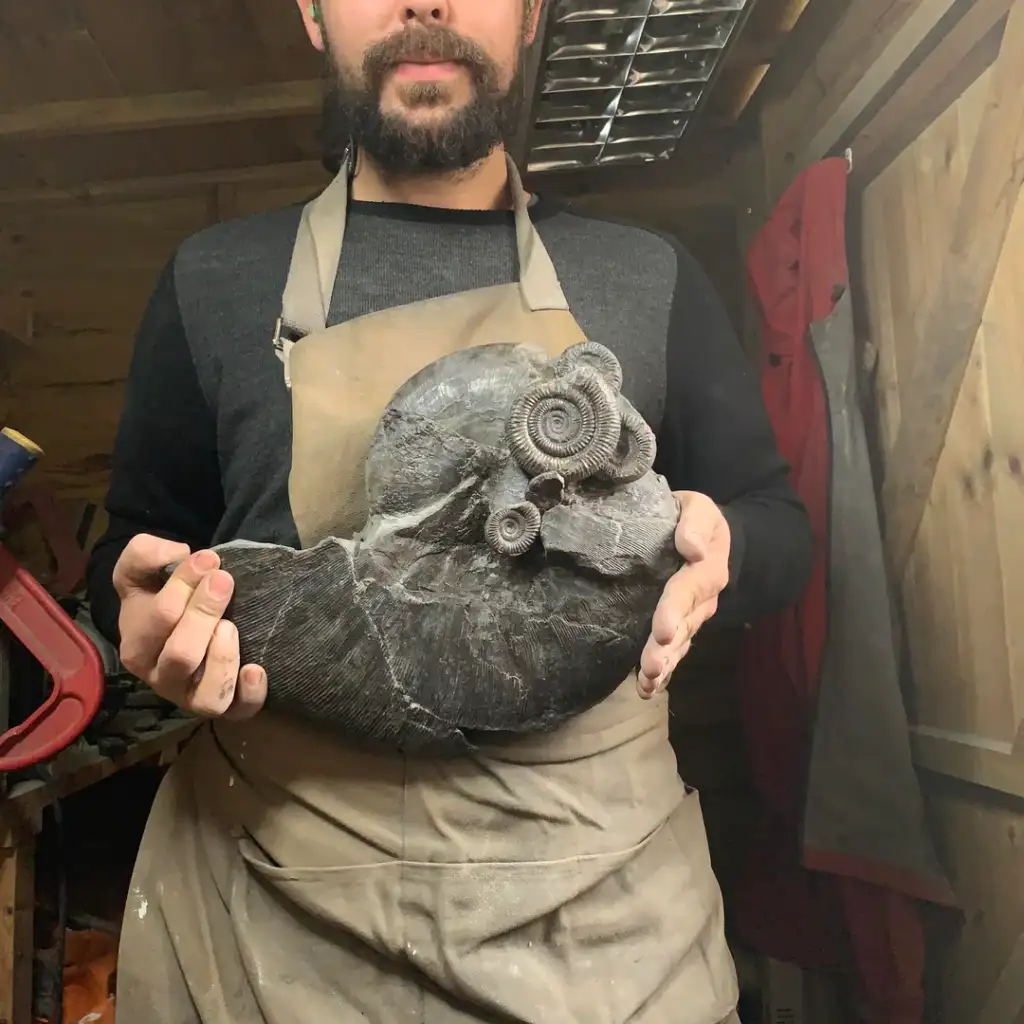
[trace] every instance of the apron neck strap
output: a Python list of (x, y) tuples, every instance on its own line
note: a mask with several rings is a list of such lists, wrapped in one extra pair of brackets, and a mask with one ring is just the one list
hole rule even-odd
[(519, 282), (525, 304), (531, 311), (548, 310), (570, 310), (552, 261), (529, 215), (527, 199), (517, 167), (511, 157), (506, 152), (506, 162), (509, 184), (513, 199), (520, 275)]
[[(322, 193), (304, 207), (296, 237), (288, 276), (282, 300), (282, 311), (278, 334), (286, 333), (297, 337), (323, 330), (326, 325), (340, 260), (347, 219), (349, 192), (349, 157)], [(526, 306), (532, 311), (569, 309), (552, 261), (530, 218), (526, 196), (519, 173), (512, 159), (506, 153), (506, 163), (510, 188), (514, 202), (515, 224), (519, 262), (519, 286)]]

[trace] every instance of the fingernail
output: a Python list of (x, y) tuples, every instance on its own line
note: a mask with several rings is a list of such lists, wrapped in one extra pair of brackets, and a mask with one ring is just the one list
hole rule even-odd
[(193, 557), (193, 565), (196, 571), (201, 572), (206, 572), (216, 568), (219, 561), (217, 556), (213, 551), (205, 550), (196, 553)]
[(242, 682), (248, 688), (255, 688), (262, 684), (265, 674), (264, 670), (257, 668), (246, 668), (242, 674)]
[(212, 574), (209, 578), (210, 593), (216, 598), (225, 598), (230, 594), (232, 586), (232, 579), (227, 573), (219, 571)]

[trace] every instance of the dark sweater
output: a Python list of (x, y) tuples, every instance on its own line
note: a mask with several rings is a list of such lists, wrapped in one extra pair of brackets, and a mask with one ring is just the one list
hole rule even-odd
[[(187, 543), (193, 549), (234, 538), (298, 545), (287, 489), (291, 440), (290, 399), (271, 341), (301, 209), (296, 206), (216, 225), (185, 241), (160, 277), (141, 324), (132, 359), (106, 506), (110, 525), (89, 558), (88, 587), (94, 621), (116, 643), (118, 600), (111, 583), (113, 565), (133, 534), (148, 533)], [(726, 314), (705, 274), (681, 245), (655, 232), (576, 214), (542, 198), (530, 210), (577, 321), (588, 336), (614, 350), (624, 366), (624, 393), (658, 433), (658, 467), (675, 490), (703, 491), (723, 507), (733, 534), (730, 584), (720, 603), (718, 622), (741, 623), (786, 605), (798, 598), (810, 571), (812, 543), (807, 515), (789, 482), (764, 408), (756, 374), (742, 352)], [(331, 324), (410, 302), (515, 280), (518, 270), (512, 214), (498, 211), (465, 212), (353, 201), (329, 320)]]

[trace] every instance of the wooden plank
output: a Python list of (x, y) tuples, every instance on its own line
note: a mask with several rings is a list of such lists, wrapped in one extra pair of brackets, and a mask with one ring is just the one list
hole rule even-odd
[(29, 829), (20, 824), (8, 831), (6, 839), (0, 848), (0, 1024), (32, 1024), (32, 974), (34, 953), (33, 922), (35, 899), (34, 837)]
[(937, 730), (924, 730), (920, 727), (911, 729), (911, 745), (914, 762), (919, 768), (985, 788), (992, 791), (1024, 800), (1024, 753), (1019, 742), (1011, 746), (989, 742), (983, 738), (957, 734), (944, 734)]
[(783, 98), (791, 94), (807, 70), (814, 56), (833, 32), (847, 10), (850, 0), (810, 0), (797, 11), (785, 43), (773, 60), (764, 78), (759, 99), (766, 102)]
[[(947, 920), (945, 927), (928, 928), (936, 945), (929, 947), (929, 960), (934, 956), (936, 994), (942, 1001), (926, 1019), (951, 1024), (978, 1024), (980, 1011), (996, 986), (1024, 927), (1024, 807), (1020, 802), (927, 775), (922, 779), (931, 827), (943, 862), (953, 882), (963, 914), (962, 921)], [(1016, 1013), (998, 1019), (992, 1024), (1019, 1024)], [(932, 918), (932, 927), (942, 923)]]
[[(297, 161), (176, 174), (84, 183), (70, 187), (0, 189), (0, 207), (24, 207), (50, 203), (88, 205), (122, 202), (126, 199), (150, 199), (195, 192), (206, 193), (212, 187), (222, 184), (290, 188), (308, 185), (311, 194), (330, 180), (319, 161)], [(726, 166), (732, 136), (727, 133), (714, 133), (706, 148), (688, 147), (689, 157), (684, 165), (668, 161), (629, 167), (618, 166), (597, 168), (583, 172), (557, 172), (527, 174), (523, 177), (528, 188), (569, 196), (597, 192), (659, 189), (663, 192), (673, 189), (694, 197), (695, 202), (729, 203), (728, 184), (714, 174)], [(691, 193), (688, 188), (699, 183), (702, 189)]]
[(921, 0), (897, 32), (889, 38), (871, 63), (861, 72), (856, 86), (846, 95), (824, 123), (816, 126), (812, 135), (805, 137), (797, 157), (797, 170), (826, 155), (842, 140), (851, 125), (867, 108), (910, 58), (915, 51), (952, 8), (956, 0)]
[(86, 98), (118, 95), (122, 90), (94, 40), (83, 26), (73, 3), (68, 0), (52, 0), (46, 3), (17, 3), (0, 5), (0, 109), (15, 109), (28, 104), (71, 97)]
[[(911, 560), (900, 582), (912, 690), (908, 695), (914, 721), (939, 735), (975, 737), (975, 745), (1006, 755), (1024, 717), (1024, 637), (1017, 625), (1024, 620), (1024, 578), (1010, 568), (1024, 562), (1024, 488), (1014, 470), (1024, 449), (1024, 419), (1020, 415), (1020, 396), (1024, 383), (1024, 350), (1019, 343), (1024, 308), (1018, 284), (1024, 274), (1024, 204), (1018, 202), (963, 380)], [(920, 337), (916, 317), (927, 312), (941, 281), (944, 260), (995, 69), (990, 69), (869, 186), (863, 196), (863, 291), (868, 300), (868, 332), (879, 353), (876, 390), (883, 434), (881, 469), (885, 470), (913, 384), (913, 367)], [(994, 758), (983, 753), (982, 765)]]
[(265, 118), (277, 118), (319, 111), (323, 96), (323, 82), (317, 79), (241, 87), (98, 99), (64, 101), (33, 105), (0, 114), (0, 138), (36, 139), (57, 136), (101, 134), (203, 124), (219, 124)]
[(0, 339), (9, 339), (21, 345), (28, 345), (33, 338), (33, 304), (31, 298), (20, 295), (0, 295)]
[(834, 150), (847, 136), (853, 126), (885, 90), (915, 52), (952, 9), (958, 0), (851, 0), (844, 15), (811, 60), (809, 67), (789, 95), (774, 97), (763, 109), (762, 120), (766, 150), (772, 157), (770, 172), (773, 197), (778, 197), (796, 174)]
[(951, 242), (915, 347), (915, 363), (906, 392), (898, 433), (882, 487), (887, 541), (895, 581), (902, 580), (925, 509), (954, 408), (1024, 178), (1024, 104), (1019, 102), (1024, 89), (1024, 0), (1015, 0), (1005, 31), (959, 203)]
[[(108, 0), (73, 0), (84, 25), (103, 52), (104, 59), (127, 95), (211, 88), (226, 84), (251, 85), (273, 81), (315, 78), (320, 71), (323, 59), (308, 43), (295, 5), (237, 0), (140, 0), (112, 5)], [(62, 98), (72, 98), (75, 94), (66, 92)]]
[(121, 202), (126, 199), (153, 199), (175, 194), (202, 192), (219, 185), (265, 185), (272, 186), (309, 185), (311, 190), (325, 185), (329, 179), (319, 161), (300, 161), (245, 167), (232, 167), (221, 170), (100, 182), (86, 183), (69, 188), (41, 188), (0, 190), (0, 205), (23, 207), (35, 204), (68, 203), (86, 205)]
[(202, 723), (196, 718), (173, 718), (165, 721), (152, 733), (132, 744), (124, 753), (114, 757), (103, 756), (95, 749), (83, 751), (70, 748), (59, 755), (52, 767), (54, 777), (52, 781), (35, 780), (16, 784), (0, 804), (0, 819), (5, 821), (27, 819), (38, 815), (56, 800), (65, 798), (129, 768), (151, 761), (164, 765), (173, 761), (183, 746)]
[(977, 0), (952, 30), (946, 34), (870, 121), (860, 131), (851, 144), (854, 156), (852, 183), (855, 188), (861, 189), (879, 173), (969, 86), (996, 59), (1002, 35), (1000, 24), (1012, 5), (1012, 0)]
[(54, 384), (42, 388), (20, 391), (0, 405), (4, 421), (32, 438), (48, 454), (33, 471), (37, 482), (49, 484), (60, 497), (102, 499), (106, 489), (110, 467), (110, 456), (123, 403), (124, 385), (122, 380), (77, 386)]
[(1007, 961), (977, 1020), (977, 1024), (1005, 1024), (1018, 1021), (1024, 1009), (1024, 934), (1022, 934)]

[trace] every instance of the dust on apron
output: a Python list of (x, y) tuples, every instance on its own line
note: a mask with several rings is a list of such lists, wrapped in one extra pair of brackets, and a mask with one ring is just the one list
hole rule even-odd
[[(698, 796), (681, 783), (667, 735), (667, 695), (641, 701), (632, 676), (607, 700), (559, 730), (447, 762), (345, 750), (324, 733), (265, 712), (249, 723), (215, 723), (202, 729), (161, 784), (137, 860), (122, 936), (116, 1009), (124, 1024), (357, 1024), (465, 1024), (503, 1020), (531, 1024), (710, 1024), (736, 1020), (737, 980), (724, 936), (720, 890), (711, 868)], [(536, 344), (553, 356), (583, 339), (528, 210), (517, 170), (509, 160), (521, 280), (420, 302), (325, 326), (342, 250), (349, 186), (346, 168), (302, 213), (276, 341), (292, 395), (294, 436), (289, 494), (302, 545), (357, 532), (366, 516), (363, 465), (373, 431), (391, 394), (425, 365), (461, 348), (514, 341)]]

